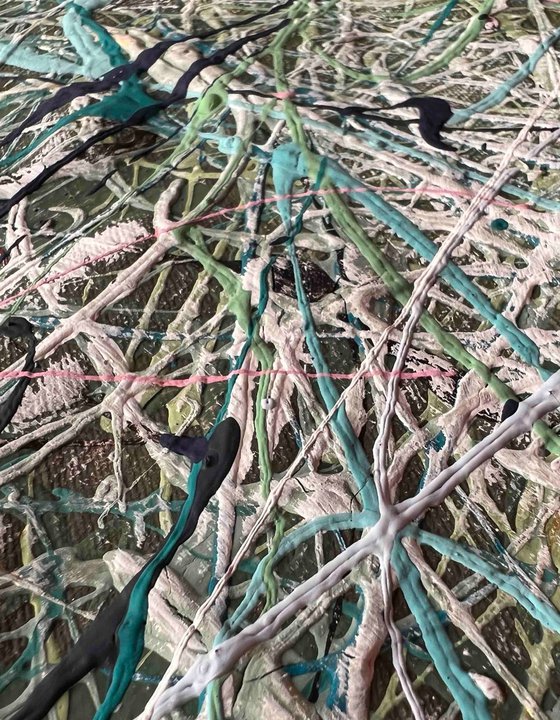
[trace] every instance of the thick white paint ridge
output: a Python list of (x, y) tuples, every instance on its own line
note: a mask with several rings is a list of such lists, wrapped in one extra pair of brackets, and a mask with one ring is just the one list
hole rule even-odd
[(164, 691), (153, 705), (149, 704), (141, 716), (142, 720), (157, 720), (170, 713), (177, 707), (199, 696), (209, 682), (232, 669), (239, 658), (258, 644), (274, 637), (284, 622), (336, 584), (359, 562), (372, 553), (388, 559), (397, 534), (410, 523), (420, 518), (428, 508), (439, 504), (471, 473), (515, 437), (528, 431), (539, 418), (560, 407), (560, 370), (539, 387), (537, 391), (520, 404), (517, 412), (509, 418), (450, 467), (442, 472), (416, 496), (394, 506), (385, 506), (377, 523), (358, 541), (349, 547), (277, 604), (236, 635), (224, 641), (205, 654), (199, 656), (182, 679), (175, 686)]

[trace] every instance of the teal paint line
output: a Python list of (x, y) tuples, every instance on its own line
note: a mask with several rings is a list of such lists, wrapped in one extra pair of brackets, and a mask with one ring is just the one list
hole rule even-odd
[[(449, 263), (441, 273), (442, 278), (457, 292), (469, 302), (510, 344), (523, 360), (536, 368), (545, 380), (552, 374), (541, 366), (538, 346), (523, 331), (493, 308), (487, 297), (479, 290), (461, 268)], [(338, 167), (332, 160), (328, 162), (328, 175), (338, 187), (361, 190), (358, 193), (349, 192), (350, 197), (370, 210), (376, 218), (389, 227), (425, 259), (431, 261), (437, 252), (438, 246), (433, 242), (414, 224), (395, 208), (360, 182)], [(302, 156), (296, 145), (290, 143), (275, 149), (272, 155), (272, 165), (276, 168), (275, 183), (277, 194), (289, 194), (292, 184), (285, 181), (277, 183), (276, 178), (280, 167), (285, 172), (291, 172), (292, 181), (308, 173)], [(276, 203), (282, 218), (289, 217), (290, 200), (284, 200)]]
[(409, 557), (399, 538), (396, 538), (391, 555), (391, 563), (397, 575), (400, 586), (411, 611), (416, 619), (421, 630), (425, 645), (432, 659), (437, 672), (445, 683), (460, 708), (463, 720), (491, 720), (484, 694), (474, 683), (467, 672), (462, 668), (454, 648), (426, 594), (422, 584), (419, 571)]
[(271, 561), (274, 566), (284, 557), (304, 542), (313, 538), (318, 533), (330, 531), (357, 529), (365, 529), (375, 523), (374, 515), (370, 512), (362, 512), (360, 513), (342, 513), (314, 519), (292, 531), (282, 539), (273, 557), (268, 553), (259, 563), (252, 575), (251, 580), (240, 605), (234, 612), (230, 620), (226, 622), (216, 638), (216, 644), (241, 628), (243, 623), (255, 606), (265, 589), (264, 576), (264, 571)]
[(421, 43), (422, 46), (426, 45), (431, 39), (435, 33), (439, 30), (447, 18), (448, 18), (458, 2), (458, 0), (450, 0), (441, 12), (430, 28), (426, 36)]
[[(512, 322), (495, 310), (486, 296), (478, 289), (461, 268), (450, 263), (442, 270), (441, 277), (478, 311), (481, 316), (492, 324), (524, 361), (536, 368), (544, 380), (552, 374), (541, 366), (538, 345), (529, 338)], [(372, 212), (375, 217), (386, 225), (426, 260), (431, 261), (439, 249), (418, 227), (383, 199), (372, 191), (354, 193), (350, 192), (349, 196)], [(329, 162), (329, 174), (337, 187), (367, 189), (367, 187), (339, 168), (334, 162)]]
[(101, 117), (109, 121), (124, 122), (138, 110), (144, 107), (155, 104), (147, 94), (142, 99), (137, 92), (131, 90), (127, 83), (123, 83), (117, 92), (113, 95), (105, 97), (101, 101), (72, 112), (67, 116), (60, 119), (52, 126), (40, 134), (22, 150), (0, 160), (0, 167), (6, 167), (24, 158), (59, 130), (82, 117)]
[[(377, 503), (374, 491), (371, 487), (369, 465), (363, 449), (348, 420), (344, 408), (340, 409), (331, 421), (343, 446), (350, 470), (356, 478), (362, 497), (365, 511), (375, 507), (374, 518), (377, 519)], [(271, 161), (275, 190), (277, 194), (289, 194), (295, 179), (301, 176), (301, 153), (290, 144), (280, 145), (272, 154)], [(304, 201), (293, 229), (291, 219), (291, 201), (281, 200), (279, 211), (290, 234), (294, 235), (301, 230), (303, 214), (312, 201), (312, 197), (308, 197)], [(319, 382), (322, 396), (329, 410), (339, 398), (331, 378), (327, 378), (328, 382)], [(268, 263), (260, 274), (260, 296), (257, 317), (264, 311), (268, 298), (268, 293), (265, 279), (271, 263)], [(316, 336), (314, 336), (316, 341), (314, 347), (318, 352), (323, 365), (318, 365), (312, 349), (313, 360), (316, 368), (325, 367), (328, 373), (328, 367), (323, 359)], [(221, 716), (221, 708), (212, 706), (208, 708), (211, 717)], [(251, 341), (255, 325), (252, 321), (246, 346)], [(323, 165), (316, 185), (319, 187), (325, 164)], [(216, 645), (224, 636), (220, 633), (213, 644)], [(293, 242), (289, 241), (288, 247), (294, 252)], [(305, 295), (300, 277), (300, 291)], [(355, 469), (361, 459), (361, 467)], [(349, 445), (355, 446), (351, 452)], [(279, 559), (277, 553), (274, 560)], [(359, 460), (354, 461), (357, 455)]]
[(196, 481), (202, 465), (199, 463), (192, 466), (187, 485), (187, 496), (179, 517), (162, 548), (149, 560), (131, 592), (127, 611), (117, 631), (119, 652), (113, 671), (112, 681), (102, 703), (96, 712), (93, 720), (109, 720), (129, 683), (129, 679), (136, 669), (138, 655), (144, 643), (144, 627), (148, 612), (148, 597), (155, 575), (161, 568), (162, 563), (168, 563), (176, 549), (176, 544), (183, 531), (183, 527), (189, 517), (195, 496)]
[(554, 607), (535, 596), (519, 577), (501, 571), (475, 553), (460, 544), (425, 531), (410, 527), (405, 533), (415, 538), (422, 544), (428, 545), (440, 553), (459, 563), (484, 577), (490, 582), (515, 599), (533, 618), (552, 631), (560, 633), (560, 615)]
[[(289, 233), (288, 252), (293, 267), (299, 310), (302, 315), (304, 332), (315, 369), (319, 373), (329, 373), (330, 370), (324, 358), (315, 330), (311, 311), (305, 293), (293, 242), (291, 238), (300, 231), (303, 223), (303, 214), (312, 201), (312, 196), (306, 197), (292, 231), (291, 210), (291, 199), (278, 200), (277, 207)], [(372, 481), (369, 461), (349, 421), (343, 405), (336, 412), (330, 422), (343, 448), (348, 467), (354, 478), (362, 500), (364, 510), (377, 512), (378, 504), (375, 490)], [(271, 162), (275, 191), (277, 195), (289, 195), (295, 180), (307, 174), (303, 154), (294, 143), (286, 143), (276, 148), (272, 153)], [(332, 379), (328, 377), (318, 377), (318, 384), (323, 400), (329, 412), (339, 399), (339, 394)], [(320, 165), (325, 170), (328, 164), (325, 158)], [(320, 171), (317, 186), (322, 180)]]
[(508, 96), (512, 89), (529, 77), (535, 69), (537, 64), (551, 47), (553, 47), (560, 39), (560, 28), (557, 28), (547, 39), (540, 43), (535, 51), (523, 65), (506, 81), (500, 85), (483, 99), (463, 109), (457, 111), (448, 122), (447, 125), (451, 127), (470, 119), (475, 114), (484, 112), (502, 103)]

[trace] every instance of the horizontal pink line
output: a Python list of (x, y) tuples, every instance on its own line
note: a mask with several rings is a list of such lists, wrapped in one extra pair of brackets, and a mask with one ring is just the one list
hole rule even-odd
[[(95, 375), (63, 370), (50, 369), (43, 371), (32, 372), (24, 371), (0, 371), (0, 379), (37, 378), (50, 377), (84, 381), (117, 382), (129, 382), (145, 385), (154, 385), (164, 387), (184, 387), (198, 383), (205, 384), (224, 382), (235, 376), (261, 377), (274, 375), (289, 376), (302, 376), (312, 379), (327, 377), (337, 380), (352, 380), (357, 373), (309, 373), (303, 370), (278, 369), (256, 370), (242, 369), (234, 370), (225, 375), (195, 375), (182, 379), (163, 378), (156, 375), (139, 375), (135, 373)], [(381, 370), (365, 372), (363, 378), (370, 378), (380, 376), (388, 378), (396, 375), (403, 379), (414, 379), (428, 377), (451, 377), (456, 375), (455, 371), (428, 370), (397, 372)]]
[[(85, 260), (65, 270), (43, 279), (0, 301), (0, 307), (4, 307), (17, 299), (34, 291), (47, 284), (52, 283), (75, 271), (104, 259), (129, 247), (147, 240), (158, 237), (164, 232), (181, 227), (221, 217), (231, 213), (277, 202), (283, 200), (303, 198), (313, 195), (323, 196), (333, 194), (343, 194), (367, 192), (373, 190), (402, 193), (417, 193), (449, 196), (474, 197), (474, 192), (467, 190), (447, 190), (433, 187), (423, 188), (401, 188), (397, 186), (369, 186), (365, 188), (352, 188), (308, 190), (300, 193), (273, 196), (250, 202), (230, 208), (223, 208), (214, 212), (188, 220), (182, 220), (169, 224), (162, 228), (156, 228), (153, 234), (147, 234), (116, 246), (105, 252), (93, 257), (89, 257)], [(527, 204), (517, 204), (502, 200), (494, 200), (494, 204), (505, 207), (520, 208), (528, 208)]]

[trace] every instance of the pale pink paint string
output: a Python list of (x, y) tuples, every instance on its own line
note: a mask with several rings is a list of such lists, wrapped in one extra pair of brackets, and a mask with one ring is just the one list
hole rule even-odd
[[(436, 195), (459, 196), (473, 197), (474, 193), (467, 190), (447, 190), (433, 187), (423, 188), (401, 188), (394, 186), (369, 186), (365, 188), (344, 188), (309, 190), (299, 193), (279, 195), (252, 201), (230, 208), (224, 208), (205, 215), (170, 223), (161, 228), (156, 228), (154, 233), (143, 235), (125, 243), (120, 244), (96, 256), (88, 257), (83, 261), (65, 270), (43, 279), (0, 301), (0, 308), (34, 291), (47, 284), (53, 283), (69, 274), (106, 258), (132, 246), (153, 238), (158, 238), (161, 234), (184, 226), (202, 222), (224, 216), (230, 213), (245, 210), (262, 205), (270, 204), (283, 200), (303, 198), (313, 195), (322, 196), (333, 194), (344, 194), (366, 192), (373, 190), (390, 192), (413, 193), (420, 192), (424, 194), (429, 193)], [(494, 204), (517, 209), (521, 208), (526, 209), (528, 204), (515, 204), (508, 201), (496, 200)]]
[[(95, 375), (64, 370), (52, 369), (32, 372), (19, 370), (9, 371), (0, 371), (0, 379), (37, 378), (60, 378), (79, 381), (122, 382), (129, 382), (137, 384), (180, 388), (199, 383), (206, 384), (225, 382), (235, 376), (262, 377), (266, 376), (281, 375), (303, 376), (309, 379), (315, 379), (326, 377), (336, 380), (350, 380), (355, 377), (355, 373), (322, 372), (318, 373), (294, 369), (276, 369), (254, 370), (240, 368), (223, 375), (193, 375), (187, 378), (178, 379), (166, 378), (155, 375), (143, 375), (131, 373)], [(436, 377), (453, 377), (457, 374), (454, 370), (447, 371), (431, 369), (429, 370), (407, 371), (398, 373), (402, 379), (409, 380)], [(388, 379), (395, 373), (391, 371), (377, 370), (365, 373), (362, 377), (369, 378), (380, 376)]]

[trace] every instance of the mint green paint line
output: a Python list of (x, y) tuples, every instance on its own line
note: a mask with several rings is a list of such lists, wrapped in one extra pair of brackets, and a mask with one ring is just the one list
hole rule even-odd
[(433, 23), (424, 39), (422, 40), (421, 45), (426, 45), (430, 41), (433, 36), (440, 28), (448, 17), (449, 17), (452, 11), (458, 3), (458, 0), (449, 0), (449, 1), (444, 8), (440, 14)]
[(168, 563), (175, 551), (175, 546), (182, 532), (184, 524), (189, 516), (195, 495), (196, 482), (202, 465), (199, 463), (192, 466), (187, 485), (188, 496), (184, 503), (179, 517), (162, 548), (150, 560), (139, 577), (131, 593), (127, 611), (117, 631), (119, 653), (114, 667), (112, 680), (102, 704), (98, 709), (93, 720), (108, 720), (123, 696), (135, 671), (144, 646), (144, 631), (148, 610), (148, 596), (156, 573), (162, 565)]
[(460, 55), (468, 46), (471, 42), (477, 38), (483, 26), (483, 21), (479, 20), (479, 15), (489, 13), (494, 3), (494, 0), (485, 0), (475, 12), (467, 27), (463, 32), (446, 50), (433, 60), (417, 70), (403, 77), (404, 82), (413, 82), (421, 78), (432, 75), (444, 68), (454, 59)]
[[(548, 378), (552, 374), (541, 366), (538, 346), (519, 329), (516, 325), (496, 311), (485, 295), (478, 289), (461, 268), (449, 263), (442, 271), (441, 276), (451, 287), (463, 297), (488, 321), (492, 324), (524, 361), (535, 367), (543, 378)], [(349, 192), (350, 197), (370, 210), (376, 218), (386, 225), (425, 259), (431, 262), (439, 247), (433, 242), (413, 223), (383, 199), (337, 166), (334, 162), (329, 161), (329, 175), (338, 187), (363, 190), (360, 192)]]
[(483, 99), (473, 104), (466, 108), (456, 111), (446, 125), (453, 126), (462, 123), (469, 119), (474, 115), (488, 110), (503, 102), (507, 97), (513, 88), (530, 76), (538, 63), (550, 48), (554, 46), (560, 39), (560, 28), (558, 28), (543, 42), (541, 42), (535, 51), (525, 63), (506, 81), (500, 85)]
[(452, 643), (449, 639), (436, 612), (430, 602), (422, 584), (419, 571), (411, 560), (398, 537), (391, 552), (391, 563), (397, 575), (401, 589), (422, 633), (425, 645), (433, 661), (437, 671), (455, 699), (461, 711), (463, 720), (491, 720), (485, 698), (482, 692), (474, 683), (467, 672), (462, 668)]
[(458, 543), (422, 530), (410, 528), (406, 533), (413, 536), (422, 544), (428, 545), (440, 553), (461, 564), (474, 572), (482, 575), (490, 582), (512, 597), (526, 609), (528, 613), (545, 627), (555, 632), (560, 632), (560, 615), (552, 605), (547, 603), (535, 596), (519, 577), (501, 571), (472, 551)]

